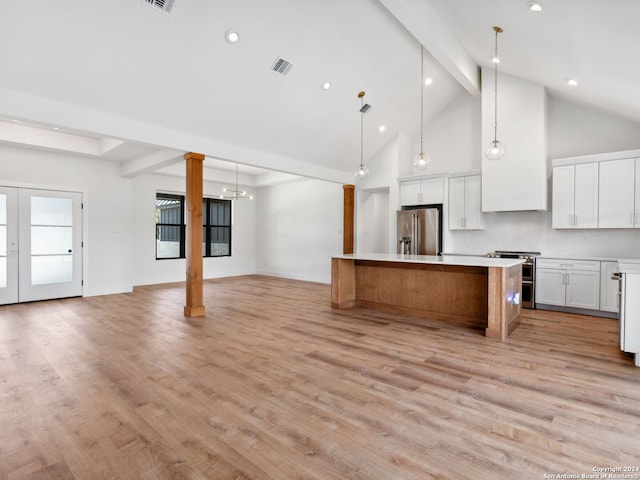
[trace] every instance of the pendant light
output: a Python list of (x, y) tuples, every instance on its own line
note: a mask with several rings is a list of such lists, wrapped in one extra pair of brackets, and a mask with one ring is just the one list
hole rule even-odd
[(364, 115), (372, 106), (368, 104), (364, 104), (364, 100), (365, 92), (361, 90), (358, 94), (358, 98), (360, 99), (361, 103), (360, 114), (361, 112), (360, 145), (360, 163), (358, 168), (355, 172), (355, 176), (357, 180), (361, 180), (369, 176), (369, 169), (363, 162), (363, 119)]
[(495, 25), (493, 29), (495, 33), (495, 52), (492, 61), (494, 64), (494, 135), (493, 139), (485, 151), (485, 155), (487, 159), (494, 161), (502, 159), (505, 154), (505, 145), (497, 139), (497, 121), (498, 103), (497, 99), (498, 91), (498, 65), (500, 62), (498, 55), (498, 34), (503, 32), (503, 29)]
[(420, 83), (421, 87), (420, 94), (420, 152), (418, 158), (414, 162), (414, 167), (419, 170), (424, 170), (431, 162), (431, 158), (427, 155), (425, 155), (423, 145), (423, 130), (424, 114), (423, 109), (424, 103), (423, 99), (425, 79), (424, 78), (424, 48), (421, 43), (421, 68)]
[(238, 163), (236, 163), (235, 185), (235, 189), (231, 189), (225, 188), (223, 190), (224, 194), (219, 197), (222, 199), (230, 200), (245, 199), (253, 199), (253, 196), (247, 195), (247, 192), (243, 190), (239, 190), (238, 183)]

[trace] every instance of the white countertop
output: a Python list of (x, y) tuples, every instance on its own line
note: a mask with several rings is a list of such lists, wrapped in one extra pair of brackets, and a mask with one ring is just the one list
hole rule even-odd
[(618, 259), (618, 265), (620, 273), (631, 274), (640, 274), (640, 259)]
[(391, 254), (367, 253), (357, 253), (351, 254), (334, 255), (333, 258), (372, 261), (395, 262), (399, 262), (419, 264), (434, 264), (460, 266), (495, 267), (507, 268), (513, 266), (522, 264), (524, 259), (490, 258), (478, 256), (469, 256), (447, 255), (438, 256), (428, 255), (413, 255)]

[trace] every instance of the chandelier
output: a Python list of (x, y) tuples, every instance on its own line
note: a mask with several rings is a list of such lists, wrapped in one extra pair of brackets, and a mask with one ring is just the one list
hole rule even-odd
[(223, 190), (224, 194), (220, 196), (220, 199), (232, 200), (243, 199), (253, 199), (253, 196), (247, 194), (247, 192), (239, 189), (238, 184), (238, 163), (236, 163), (235, 184), (235, 189), (224, 188)]

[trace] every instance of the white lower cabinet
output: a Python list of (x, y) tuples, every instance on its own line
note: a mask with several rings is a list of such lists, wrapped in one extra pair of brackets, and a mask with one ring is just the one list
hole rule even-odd
[(600, 310), (608, 312), (619, 312), (618, 294), (619, 288), (619, 279), (612, 279), (612, 275), (619, 272), (618, 262), (601, 261), (600, 300)]
[(535, 297), (536, 303), (539, 303), (548, 305), (565, 306), (566, 300), (566, 295), (565, 280), (566, 270), (553, 268), (542, 268), (537, 265), (536, 272), (536, 288)]
[(536, 304), (575, 308), (579, 309), (600, 310), (600, 280), (601, 276), (600, 261), (594, 261), (563, 259), (537, 259), (536, 264)]

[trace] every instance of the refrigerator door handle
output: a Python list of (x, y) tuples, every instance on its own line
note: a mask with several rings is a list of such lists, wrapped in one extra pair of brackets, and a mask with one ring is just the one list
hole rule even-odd
[(416, 256), (419, 252), (419, 249), (421, 244), (421, 240), (420, 236), (421, 236), (420, 228), (419, 215), (416, 213), (414, 216), (415, 240), (416, 240), (414, 248), (414, 253)]

